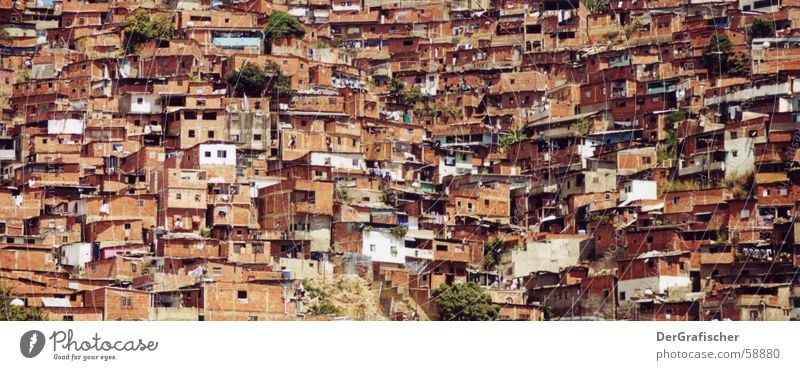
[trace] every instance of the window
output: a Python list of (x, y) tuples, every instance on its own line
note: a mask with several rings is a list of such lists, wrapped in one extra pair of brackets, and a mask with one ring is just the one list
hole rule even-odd
[(248, 321), (258, 321), (258, 316), (248, 316)]
[(680, 200), (680, 197), (678, 196), (674, 196), (673, 199), (673, 204), (678, 204)]
[(125, 296), (121, 297), (121, 305), (124, 307), (131, 307), (132, 305), (132, 298), (130, 297)]
[(220, 158), (226, 158), (227, 156), (227, 151), (223, 150), (218, 150), (217, 153), (217, 157)]
[(144, 98), (141, 97), (137, 98), (137, 104), (143, 104), (143, 99)]
[(209, 139), (213, 139), (215, 136), (215, 132), (213, 130), (209, 130), (207, 134), (207, 136)]
[(390, 248), (390, 252), (392, 256), (397, 256), (398, 252), (397, 246), (392, 245)]
[(646, 242), (649, 244), (653, 243), (653, 238), (652, 236), (649, 236), (646, 238)]
[(74, 321), (74, 316), (72, 315), (64, 315), (63, 317), (63, 321)]
[(204, 153), (204, 157), (209, 158), (211, 157), (211, 152), (209, 151), (205, 151)]
[(788, 194), (788, 189), (784, 188), (780, 188), (779, 191), (779, 195), (783, 196), (787, 196)]
[(195, 130), (189, 130), (188, 133), (188, 137), (191, 138), (195, 138)]
[(137, 207), (143, 207), (144, 205), (144, 201), (142, 200), (137, 200)]
[(768, 189), (763, 189), (762, 192), (762, 196), (764, 196), (765, 197), (770, 195), (770, 190)]
[(734, 132), (736, 131), (730, 133), (730, 138), (733, 139), (737, 139), (738, 137), (738, 132)]
[(240, 290), (241, 291), (237, 291), (237, 298), (240, 300), (247, 300), (248, 298), (248, 293), (249, 292)]
[(182, 194), (180, 193), (176, 193), (176, 198), (177, 200), (181, 200), (182, 198)]
[(376, 245), (374, 244), (370, 244), (369, 248), (370, 252), (375, 252), (376, 250)]
[(626, 293), (624, 292), (620, 292), (620, 298), (618, 298), (622, 301), (626, 300)]
[(261, 141), (262, 139), (262, 135), (260, 134), (254, 134), (253, 139), (255, 141)]
[(734, 150), (731, 152), (732, 156), (733, 157), (738, 157), (738, 150)]
[(217, 276), (222, 274), (222, 268), (220, 267), (213, 267), (212, 270), (212, 275), (217, 275)]
[(487, 199), (485, 199), (484, 202), (484, 206), (488, 207), (490, 205), (490, 201)]
[(131, 263), (130, 267), (131, 271), (132, 272), (136, 272), (137, 270), (137, 265), (135, 263)]

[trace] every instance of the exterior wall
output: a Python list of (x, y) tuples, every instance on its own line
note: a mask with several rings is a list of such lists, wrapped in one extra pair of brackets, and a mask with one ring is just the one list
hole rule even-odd
[[(248, 320), (252, 315), (265, 320), (271, 316), (282, 316), (285, 312), (290, 315), (294, 314), (294, 304), (288, 304), (284, 308), (283, 297), (283, 289), (280, 285), (227, 282), (218, 282), (204, 287), (204, 304), (205, 320), (211, 321), (222, 320)], [(247, 299), (239, 299), (239, 292), (246, 292)]]
[(82, 266), (92, 259), (91, 251), (92, 247), (90, 243), (77, 243), (73, 244), (60, 246), (62, 257), (60, 261), (61, 264), (73, 266)]
[(505, 276), (512, 278), (525, 277), (531, 273), (541, 271), (558, 272), (563, 268), (579, 264), (580, 261), (586, 257), (590, 243), (588, 239), (570, 238), (562, 239), (547, 239), (543, 241), (528, 242), (524, 249), (515, 249), (505, 253), (501, 258), (501, 270)]
[(619, 295), (621, 301), (631, 300), (638, 296), (641, 297), (645, 289), (650, 289), (656, 294), (665, 294), (668, 289), (675, 287), (684, 288), (691, 287), (691, 279), (687, 276), (652, 276), (648, 277), (625, 280), (620, 280), (617, 287)]
[(149, 309), (151, 305), (151, 294), (147, 292), (133, 290), (110, 288), (103, 288), (91, 291), (85, 293), (85, 307), (90, 307), (101, 308), (103, 311), (103, 320), (110, 321), (134, 321), (147, 320), (149, 317)]
[(657, 199), (657, 184), (655, 181), (633, 180), (625, 184), (624, 189), (624, 193), (620, 195), (620, 201), (650, 200)]
[(0, 251), (0, 265), (5, 269), (39, 271), (54, 271), (56, 267), (56, 263), (52, 253), (52, 248), (44, 248), (40, 246), (36, 249), (23, 246), (12, 247), (10, 246), (4, 246)]
[(406, 259), (405, 250), (405, 246), (403, 238), (394, 235), (387, 231), (370, 230), (372, 231), (363, 231), (363, 241), (361, 254), (371, 257), (373, 261), (391, 263), (404, 264)]

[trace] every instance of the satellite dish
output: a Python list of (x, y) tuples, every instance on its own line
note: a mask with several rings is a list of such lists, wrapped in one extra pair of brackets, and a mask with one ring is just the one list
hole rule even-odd
[(24, 301), (18, 298), (14, 298), (16, 299), (11, 300), (10, 305), (13, 306), (23, 306), (25, 305)]
[(769, 48), (771, 46), (770, 42), (764, 42), (763, 45), (764, 48)]
[(650, 289), (645, 289), (644, 292), (646, 296), (650, 296), (654, 294), (654, 292)]

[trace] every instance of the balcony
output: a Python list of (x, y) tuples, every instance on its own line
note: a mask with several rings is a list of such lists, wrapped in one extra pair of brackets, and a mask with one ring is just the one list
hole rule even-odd
[(0, 149), (0, 161), (12, 161), (16, 159), (15, 149)]
[(294, 212), (299, 213), (306, 213), (311, 214), (316, 213), (316, 205), (317, 204), (306, 201), (307, 202), (294, 202), (293, 204)]
[(714, 162), (709, 165), (701, 164), (685, 167), (679, 169), (679, 176), (684, 176), (696, 174), (704, 172), (725, 171), (725, 162)]
[(700, 253), (700, 263), (703, 265), (733, 264), (734, 262), (734, 255), (729, 252), (724, 252), (720, 253)]
[(406, 257), (416, 258), (420, 259), (433, 260), (434, 258), (434, 251), (432, 250), (425, 249), (409, 248), (405, 248), (405, 253)]
[(434, 259), (441, 261), (469, 262), (470, 258), (469, 247), (462, 245), (455, 245), (439, 244), (434, 252)]

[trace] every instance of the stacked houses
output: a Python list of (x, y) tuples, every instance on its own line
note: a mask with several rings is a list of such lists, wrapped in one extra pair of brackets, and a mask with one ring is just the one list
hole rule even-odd
[(412, 307), (418, 318), (437, 318), (436, 290), (445, 285), (476, 283), (498, 307), (502, 320), (790, 320), (800, 318), (800, 222), (795, 216), (800, 198), (800, 1), (634, 0), (609, 1), (503, 0), (410, 1), (406, 0), (0, 0), (0, 282), (20, 304), (41, 309), (52, 320), (295, 320), (324, 317), (305, 303), (303, 283), (342, 275), (357, 276), (377, 291), (376, 301), (387, 318), (395, 318), (399, 303)]

